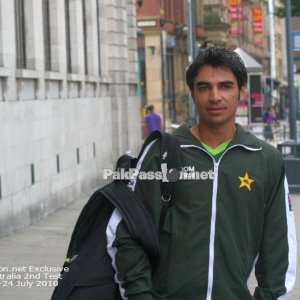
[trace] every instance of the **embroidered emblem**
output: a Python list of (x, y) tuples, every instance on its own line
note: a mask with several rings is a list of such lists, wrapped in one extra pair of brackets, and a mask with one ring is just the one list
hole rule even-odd
[(239, 178), (241, 182), (239, 188), (246, 187), (250, 192), (251, 190), (251, 185), (254, 181), (253, 179), (249, 178), (249, 176), (247, 172), (246, 172), (244, 176), (244, 177), (239, 176)]

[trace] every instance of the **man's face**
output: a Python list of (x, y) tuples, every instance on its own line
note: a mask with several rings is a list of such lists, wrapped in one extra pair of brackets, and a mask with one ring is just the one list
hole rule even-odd
[(215, 68), (205, 64), (200, 70), (194, 80), (193, 98), (199, 114), (200, 119), (200, 123), (204, 123), (211, 127), (216, 127), (226, 125), (231, 125), (235, 123), (235, 115), (239, 99), (240, 99), (245, 91), (245, 87), (239, 90), (237, 81), (234, 75), (230, 69), (223, 67), (217, 67)]

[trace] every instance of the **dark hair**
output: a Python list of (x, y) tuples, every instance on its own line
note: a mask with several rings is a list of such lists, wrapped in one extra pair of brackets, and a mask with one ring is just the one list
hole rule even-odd
[(154, 109), (154, 105), (148, 105), (147, 108), (147, 112), (155, 110)]
[(218, 67), (225, 67), (231, 70), (236, 78), (240, 90), (243, 86), (247, 84), (247, 72), (244, 63), (240, 57), (237, 53), (229, 49), (222, 47), (209, 47), (211, 48), (200, 49), (196, 57), (192, 63), (188, 68), (186, 72), (186, 82), (192, 92), (193, 90), (194, 80), (200, 70), (203, 66), (208, 65), (215, 68)]

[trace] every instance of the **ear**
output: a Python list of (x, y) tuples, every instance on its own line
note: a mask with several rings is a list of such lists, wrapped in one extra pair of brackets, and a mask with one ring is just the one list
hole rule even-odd
[(247, 94), (247, 86), (245, 85), (243, 85), (240, 90), (239, 95), (239, 101), (244, 100), (246, 98)]

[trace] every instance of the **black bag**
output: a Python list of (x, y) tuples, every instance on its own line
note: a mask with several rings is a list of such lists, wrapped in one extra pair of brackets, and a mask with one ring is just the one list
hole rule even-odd
[[(107, 252), (106, 229), (112, 213), (117, 207), (125, 222), (132, 237), (135, 238), (148, 253), (150, 258), (156, 261), (159, 256), (159, 243), (156, 230), (152, 222), (148, 213), (137, 196), (127, 185), (127, 181), (116, 180), (97, 190), (88, 201), (81, 212), (73, 231), (67, 254), (67, 258), (63, 266), (60, 278), (51, 298), (53, 300), (80, 300), (84, 299), (91, 300), (116, 300), (121, 299), (119, 291), (119, 287), (114, 280), (115, 272), (111, 264), (111, 258)], [(180, 146), (176, 138), (172, 135), (155, 131), (147, 139), (142, 148), (138, 157), (134, 158), (127, 155), (121, 156), (117, 163), (117, 169), (123, 168), (127, 170), (135, 167), (145, 148), (155, 139), (161, 138), (161, 158), (167, 162), (168, 169), (179, 169)], [(175, 182), (161, 182), (162, 197), (167, 200), (162, 211), (160, 222), (162, 225), (166, 210), (172, 203), (172, 195), (174, 190)]]

